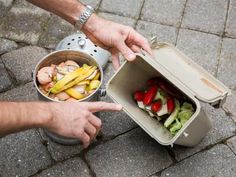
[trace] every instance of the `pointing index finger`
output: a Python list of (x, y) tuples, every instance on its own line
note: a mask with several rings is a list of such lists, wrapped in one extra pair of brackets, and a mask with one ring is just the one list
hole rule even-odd
[(105, 110), (110, 111), (118, 111), (122, 110), (122, 106), (118, 104), (113, 103), (101, 102), (90, 102), (86, 104), (88, 105), (87, 106), (90, 111), (94, 113), (94, 112), (105, 111)]

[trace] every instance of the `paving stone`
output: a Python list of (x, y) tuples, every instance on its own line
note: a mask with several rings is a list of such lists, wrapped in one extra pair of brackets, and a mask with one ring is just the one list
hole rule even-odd
[(236, 136), (234, 136), (234, 137), (228, 140), (227, 139), (227, 144), (236, 155)]
[(138, 32), (139, 32), (143, 35), (149, 40), (154, 36), (157, 36), (158, 41), (163, 42), (165, 42), (175, 44), (176, 39), (177, 35), (177, 29), (174, 27), (157, 24), (150, 22), (142, 21), (138, 21), (136, 28)]
[(220, 62), (219, 61), (218, 75), (217, 73), (218, 78), (230, 88), (232, 89), (236, 89), (236, 74), (235, 76), (236, 70), (236, 49), (235, 51), (236, 45), (236, 39), (232, 39), (224, 38), (223, 40), (223, 44), (222, 48)]
[(186, 5), (186, 7), (182, 23), (182, 27), (187, 28), (209, 32), (219, 34), (223, 34), (224, 30), (224, 24), (226, 19), (227, 7), (228, 0), (213, 0), (209, 1), (205, 0), (189, 0)]
[(214, 75), (215, 75), (217, 68), (219, 53), (221, 40), (219, 36), (189, 30), (181, 29), (179, 33), (177, 44), (177, 47), (193, 60), (209, 72)]
[(186, 4), (186, 0), (146, 0), (144, 4), (144, 6), (142, 10), (141, 17), (142, 20), (152, 21), (153, 22), (168, 25), (179, 26), (181, 21), (181, 17), (183, 13), (185, 2)]
[(102, 11), (113, 13), (124, 16), (132, 17), (133, 18), (138, 19), (143, 2), (143, 0), (103, 0), (101, 4), (100, 9)]
[(17, 1), (16, 4), (10, 10), (7, 14), (3, 21), (5, 21), (1, 24), (0, 29), (0, 37), (4, 37), (10, 39), (12, 39), (16, 41), (23, 42), (35, 45), (37, 43), (42, 30), (49, 17), (49, 13), (43, 10), (24, 1), (21, 2)]
[(168, 166), (172, 163), (171, 159), (166, 150), (161, 146), (154, 140), (150, 138), (147, 134), (140, 129), (137, 129), (114, 139), (104, 144), (97, 146), (86, 154), (86, 157), (91, 168), (95, 173), (97, 177), (116, 177), (121, 176), (138, 177), (149, 176), (154, 173), (163, 169)]
[(28, 46), (10, 52), (3, 55), (2, 54), (2, 59), (5, 65), (14, 75), (18, 83), (23, 83), (28, 82), (32, 80), (31, 74), (36, 65), (43, 57), (47, 55), (47, 51), (44, 49), (39, 47), (33, 46)]
[(8, 52), (17, 48), (18, 46), (15, 42), (7, 39), (0, 38), (0, 45), (1, 43), (0, 50), (0, 55), (4, 53)]
[(39, 10), (40, 12), (44, 12), (44, 10), (34, 5), (26, 0), (15, 0), (14, 5), (14, 7), (19, 8), (25, 8), (35, 10)]
[(30, 130), (16, 134), (12, 134), (7, 136), (0, 139), (0, 176), (3, 177), (15, 176), (22, 177), (29, 176), (37, 172), (42, 169), (44, 169), (49, 166), (52, 162), (50, 157), (45, 147), (41, 144), (41, 140), (39, 134), (34, 130)]
[(39, 130), (39, 131), (42, 138), (45, 142), (47, 144), (47, 148), (50, 153), (52, 157), (55, 161), (61, 161), (69, 158), (78, 154), (83, 150), (83, 146), (81, 145), (76, 145), (72, 146), (68, 145), (62, 145), (54, 142), (50, 139), (46, 135), (42, 129)]
[(41, 36), (38, 44), (43, 47), (50, 48), (55, 48), (56, 46), (62, 39), (71, 34), (76, 33), (76, 29), (71, 24), (57, 16), (53, 16), (49, 21), (47, 28), (47, 29)]
[(12, 84), (5, 68), (4, 69), (4, 64), (3, 66), (1, 59), (0, 61), (0, 84), (1, 82), (0, 87), (0, 92), (6, 91)]
[(5, 16), (5, 15), (8, 11), (12, 5), (13, 1), (14, 0), (0, 0), (0, 16), (1, 18)]
[(152, 175), (149, 177), (161, 177), (159, 174), (157, 175)]
[(36, 101), (38, 100), (36, 88), (34, 87), (33, 82), (31, 82), (24, 85), (19, 86), (1, 94), (0, 95), (0, 100), (3, 101)]
[[(100, 118), (102, 121), (102, 128), (101, 132), (102, 132), (103, 139), (109, 139), (120, 134), (125, 133), (125, 132), (134, 128), (138, 126), (137, 125), (125, 112), (113, 112), (103, 111), (105, 112), (100, 112)], [(101, 98), (101, 101), (112, 102), (113, 102), (107, 95), (105, 98)]]
[(57, 164), (54, 166), (50, 168), (45, 170), (38, 175), (34, 176), (37, 177), (91, 177), (89, 174), (89, 170), (85, 163), (79, 158), (75, 158), (77, 159), (70, 159), (62, 163)]
[(217, 143), (230, 137), (234, 135), (236, 130), (236, 126), (230, 118), (231, 117), (226, 116), (224, 111), (221, 109), (215, 109), (210, 106), (206, 104), (205, 104), (201, 106), (205, 111), (211, 120), (212, 122), (212, 128), (208, 133), (204, 139), (195, 147), (191, 148), (176, 146), (172, 149), (174, 152), (176, 159), (179, 161), (196, 153), (209, 146)]
[(185, 176), (192, 177), (219, 177), (223, 176), (226, 177), (231, 177), (235, 176), (236, 172), (236, 157), (233, 153), (227, 146), (223, 145), (217, 145), (212, 148), (211, 149), (197, 154), (192, 157), (185, 160), (173, 166), (162, 172), (161, 176), (164, 177), (168, 176), (169, 177), (181, 177)]
[(80, 2), (84, 3), (84, 4), (92, 6), (94, 9), (97, 9), (101, 1), (102, 0), (80, 0)]
[(125, 17), (121, 16), (108, 13), (104, 13), (102, 12), (98, 14), (100, 16), (106, 19), (111, 20), (118, 23), (130, 26), (135, 27), (135, 22), (137, 22), (133, 19), (128, 17)]
[(228, 96), (228, 97), (224, 105), (223, 104), (223, 108), (229, 115), (230, 113), (230, 115), (235, 123), (236, 123), (236, 109), (235, 111), (236, 105), (236, 91), (232, 90), (231, 92), (232, 94)]
[(115, 73), (112, 63), (108, 63), (104, 71), (102, 88), (105, 88), (106, 85), (110, 79)]
[(228, 15), (226, 26), (225, 33), (226, 31), (226, 36), (235, 37), (236, 37), (236, 0), (230, 0), (230, 3)]

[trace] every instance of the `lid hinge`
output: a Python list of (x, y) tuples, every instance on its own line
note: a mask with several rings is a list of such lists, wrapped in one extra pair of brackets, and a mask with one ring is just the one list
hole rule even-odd
[(212, 103), (209, 103), (215, 108), (221, 108), (226, 101), (227, 96), (224, 96), (223, 99), (218, 100)]
[(151, 49), (157, 49), (162, 47), (163, 46), (167, 44), (159, 42), (158, 41), (157, 36), (153, 36), (149, 42), (151, 47)]

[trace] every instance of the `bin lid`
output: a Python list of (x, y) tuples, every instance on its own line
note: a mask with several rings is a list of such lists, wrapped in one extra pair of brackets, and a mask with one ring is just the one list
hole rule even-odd
[(148, 57), (154, 59), (155, 63), (157, 62), (160, 65), (172, 75), (172, 77), (179, 81), (183, 85), (188, 88), (195, 97), (201, 101), (209, 103), (220, 106), (222, 105), (230, 91), (226, 86), (214, 77), (200, 66), (186, 56), (175, 47), (170, 44), (162, 43), (156, 43), (155, 47), (153, 51), (154, 53), (154, 57)]

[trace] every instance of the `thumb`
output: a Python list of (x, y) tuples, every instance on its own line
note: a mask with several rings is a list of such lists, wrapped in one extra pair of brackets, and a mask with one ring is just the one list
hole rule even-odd
[(117, 48), (125, 58), (129, 61), (133, 61), (136, 57), (136, 56), (132, 50), (123, 42), (120, 42), (117, 46)]
[(103, 110), (112, 111), (118, 111), (122, 110), (122, 106), (118, 104), (113, 103), (101, 102), (87, 102), (89, 103), (85, 103), (87, 107), (89, 110), (89, 111), (94, 112), (105, 111)]

